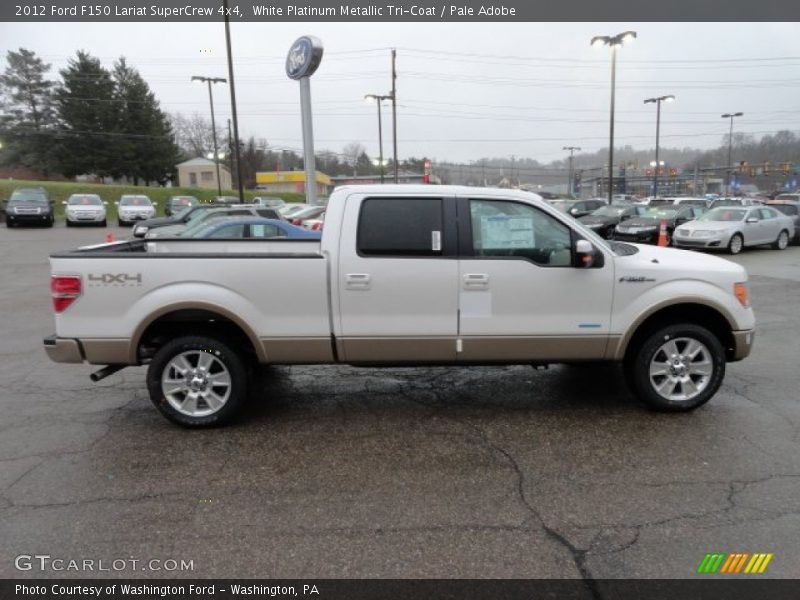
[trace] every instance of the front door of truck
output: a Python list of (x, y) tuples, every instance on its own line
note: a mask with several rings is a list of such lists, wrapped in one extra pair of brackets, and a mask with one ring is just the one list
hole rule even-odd
[(591, 360), (603, 358), (608, 338), (613, 288), (613, 260), (609, 258), (601, 268), (574, 268), (573, 263), (573, 234), (568, 226), (550, 214), (530, 204), (512, 200), (475, 197), (459, 199), (458, 208), (460, 241), (459, 280), (459, 336), (463, 342), (459, 361)]

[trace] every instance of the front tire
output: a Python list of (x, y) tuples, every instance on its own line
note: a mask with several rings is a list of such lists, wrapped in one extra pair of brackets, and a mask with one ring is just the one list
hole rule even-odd
[(724, 348), (718, 338), (707, 329), (698, 325), (686, 323), (662, 327), (651, 333), (635, 348), (630, 349), (625, 364), (626, 380), (637, 397), (652, 410), (667, 412), (680, 412), (692, 410), (706, 403), (718, 390), (724, 377), (726, 364)]
[(728, 245), (728, 252), (732, 255), (738, 254), (742, 251), (743, 245), (743, 239), (740, 233), (735, 233), (731, 238)]
[(127, 222), (123, 221), (122, 219), (118, 219), (118, 227), (123, 227), (127, 226)]
[(151, 400), (158, 410), (169, 420), (184, 427), (197, 428), (216, 426), (230, 421), (241, 407), (247, 397), (248, 378), (245, 363), (241, 356), (228, 345), (214, 338), (203, 336), (183, 336), (168, 342), (156, 352), (148, 368), (147, 385)]
[(788, 247), (789, 243), (789, 238), (788, 231), (782, 230), (779, 234), (777, 240), (773, 243), (772, 247), (777, 250), (784, 250)]

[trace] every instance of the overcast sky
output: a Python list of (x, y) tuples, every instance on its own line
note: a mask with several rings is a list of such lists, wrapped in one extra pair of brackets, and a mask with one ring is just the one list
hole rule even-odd
[[(292, 41), (304, 33), (318, 36), (326, 46), (322, 64), (312, 80), (316, 149), (340, 151), (347, 142), (360, 141), (372, 155), (377, 155), (377, 110), (363, 101), (364, 94), (389, 92), (390, 47), (397, 47), (399, 155), (466, 162), (484, 157), (525, 156), (546, 162), (563, 157), (562, 146), (579, 146), (591, 152), (607, 145), (610, 78), (610, 50), (589, 46), (590, 37), (635, 29), (639, 39), (620, 50), (617, 75), (617, 146), (654, 147), (655, 107), (641, 103), (648, 96), (674, 94), (678, 100), (662, 110), (662, 147), (717, 147), (728, 126), (719, 114), (731, 111), (745, 112), (736, 129), (759, 134), (784, 129), (800, 130), (800, 23), (672, 24), (592, 23), (400, 23), (233, 23), (232, 32), (241, 137), (263, 137), (274, 147), (301, 148), (298, 84), (284, 75), (284, 57)], [(149, 82), (166, 112), (209, 114), (206, 87), (189, 81), (192, 75), (227, 76), (223, 24), (0, 23), (0, 52), (25, 46), (59, 69), (80, 48), (92, 53), (110, 67), (115, 58), (124, 54)], [(228, 86), (215, 86), (216, 114), (223, 124), (231, 112)], [(387, 104), (384, 110), (384, 153), (391, 156), (391, 112)]]

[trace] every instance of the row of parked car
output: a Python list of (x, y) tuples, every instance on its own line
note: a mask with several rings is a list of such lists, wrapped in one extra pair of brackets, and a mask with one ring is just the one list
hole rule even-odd
[[(144, 194), (124, 194), (116, 203), (119, 226), (133, 226), (133, 237), (197, 236), (204, 237), (285, 237), (304, 238), (311, 231), (310, 237), (318, 237), (324, 221), (324, 207), (301, 204), (288, 204), (280, 198), (264, 196), (255, 198), (247, 204), (240, 204), (237, 196), (220, 196), (210, 203), (202, 203), (194, 196), (180, 195), (170, 197), (164, 207), (164, 217), (156, 217), (157, 203)], [(32, 187), (16, 189), (3, 205), (7, 228), (25, 224), (34, 224), (52, 227), (54, 223), (54, 205), (45, 188)], [(96, 193), (76, 193), (63, 202), (66, 226), (87, 225), (107, 226), (107, 203)], [(211, 225), (219, 226), (224, 219), (228, 228), (212, 228)], [(246, 224), (242, 219), (249, 219)]]
[(738, 254), (744, 247), (770, 244), (776, 249), (785, 249), (791, 242), (800, 243), (800, 193), (787, 193), (765, 200), (741, 197), (729, 198), (651, 198), (633, 202), (628, 199), (614, 199), (610, 205), (602, 198), (576, 201), (557, 200), (550, 203), (576, 218), (603, 238), (638, 243), (657, 244), (662, 224), (666, 227), (667, 244), (681, 248), (726, 250), (732, 254)]

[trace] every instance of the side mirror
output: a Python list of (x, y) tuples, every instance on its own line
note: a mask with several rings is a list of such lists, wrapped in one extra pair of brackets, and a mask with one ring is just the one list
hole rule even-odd
[(158, 206), (158, 202), (152, 202), (153, 206)]
[(759, 219), (754, 217), (751, 217), (746, 219), (746, 223), (749, 224), (754, 224), (759, 222)]
[(576, 268), (598, 268), (603, 266), (603, 255), (595, 250), (594, 246), (587, 240), (580, 239), (575, 242), (574, 250), (575, 260), (573, 266)]
[(115, 201), (114, 204), (117, 206), (119, 206), (119, 201)]
[(104, 201), (103, 203), (106, 207), (109, 203), (107, 201)]
[(62, 203), (61, 204), (65, 206), (67, 205), (67, 201), (62, 201)]

